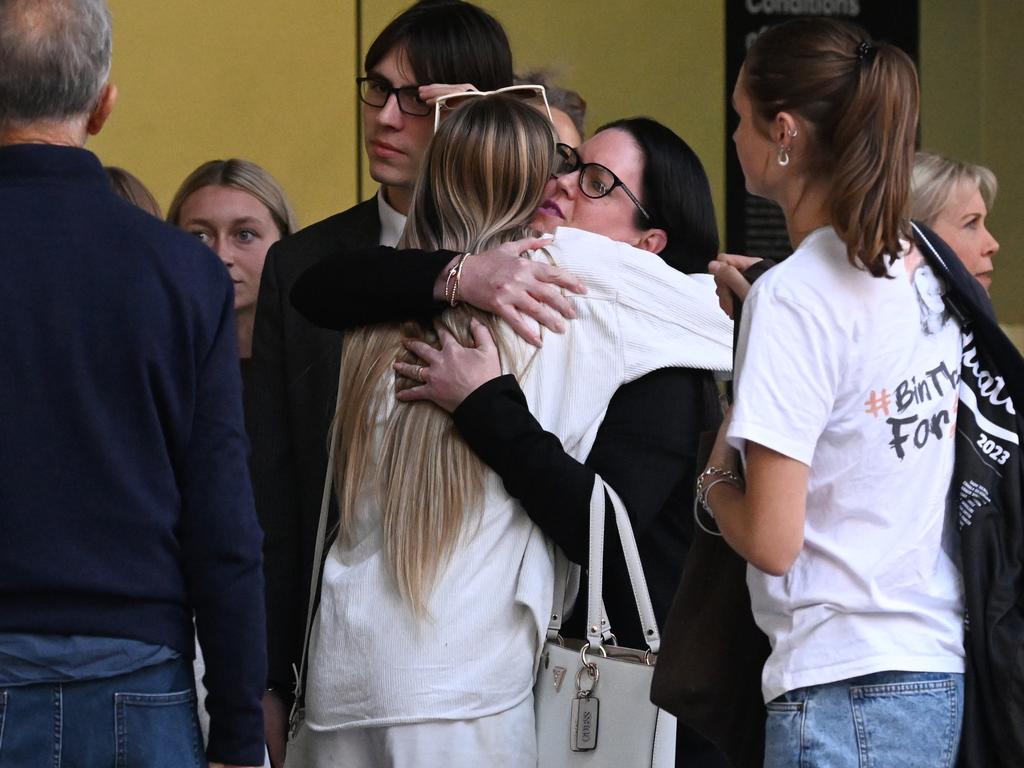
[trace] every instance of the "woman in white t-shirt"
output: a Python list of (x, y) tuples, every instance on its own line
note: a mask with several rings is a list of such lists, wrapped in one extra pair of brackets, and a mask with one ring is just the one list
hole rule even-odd
[[(564, 334), (546, 334), (540, 348), (527, 345), (496, 318), (459, 303), (460, 265), (452, 271), (446, 293), (450, 303), (437, 324), (380, 325), (347, 332), (343, 345), (336, 472), (340, 517), (339, 538), (329, 547), (310, 645), (304, 723), (288, 753), (288, 765), (305, 766), (536, 766), (532, 687), (553, 592), (553, 546), (458, 435), (448, 414), (431, 403), (396, 403), (396, 388), (422, 384), (425, 371), (402, 345), (432, 344), (452, 335), (463, 344), (497, 345), (502, 373), (516, 373), (534, 416), (578, 459), (588, 455), (612, 394), (623, 384), (664, 366), (722, 369), (729, 365), (730, 323), (717, 307), (711, 282), (680, 274), (654, 254), (590, 233), (563, 228), (546, 249), (528, 257), (551, 260), (580, 277), (587, 291), (573, 300), (576, 317)], [(403, 239), (405, 247), (475, 252), (524, 237), (555, 164), (553, 128), (535, 109), (507, 95), (469, 97), (442, 122), (424, 160)]]
[[(781, 205), (795, 253), (755, 283), (747, 299), (737, 348), (735, 406), (698, 484), (699, 497), (731, 546), (749, 561), (748, 580), (755, 620), (772, 642), (761, 685), (768, 710), (765, 766), (951, 766), (956, 759), (963, 706), (962, 596), (952, 516), (947, 512), (962, 334), (939, 298), (943, 288), (909, 243), (908, 198), (918, 111), (918, 85), (913, 64), (903, 52), (848, 24), (817, 19), (791, 21), (765, 31), (750, 48), (732, 97), (740, 122), (733, 137), (749, 191)], [(746, 476), (745, 492), (737, 476), (742, 455)]]

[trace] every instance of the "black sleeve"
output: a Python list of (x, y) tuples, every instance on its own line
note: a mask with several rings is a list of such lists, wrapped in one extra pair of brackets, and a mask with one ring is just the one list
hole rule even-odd
[(299, 496), (289, 435), (283, 310), (278, 271), (279, 251), (272, 245), (262, 275), (253, 335), (252, 392), (253, 411), (259, 415), (249, 426), (252, 449), (252, 473), (257, 514), (265, 535), (263, 556), (266, 591), (268, 670), (267, 683), (286, 697), (290, 695), (294, 681), (293, 663), (295, 659), (294, 641), (297, 627), (305, 625), (301, 602), (294, 596), (304, 594), (301, 575)]
[(589, 534), (589, 504), (596, 472), (620, 494), (629, 512), (638, 539), (646, 533), (679, 482), (686, 466), (691, 466), (701, 422), (702, 382), (706, 372), (675, 368), (656, 371), (620, 388), (614, 395), (585, 465), (566, 454), (557, 436), (543, 430), (530, 413), (524, 396), (513, 376), (506, 375), (487, 382), (471, 394), (453, 414), (458, 429), (474, 451), (501, 477), (508, 493), (520, 501), (531, 518), (574, 562), (586, 564)]
[(262, 535), (256, 518), (246, 464), (247, 442), (243, 425), (232, 285), (224, 274), (218, 327), (214, 328), (209, 349), (204, 351), (197, 373), (192, 427), (181, 465), (176, 469), (181, 497), (181, 512), (178, 536), (181, 562), (194, 612), (199, 643), (205, 658), (206, 707), (210, 717), (208, 752), (209, 760), (248, 766), (262, 759), (264, 735), (261, 703), (266, 665), (264, 593), (261, 566)]
[(322, 327), (341, 330), (359, 326), (433, 316), (442, 310), (445, 304), (433, 298), (433, 288), (438, 275), (458, 254), (450, 251), (429, 252), (415, 249), (397, 250), (383, 245), (369, 248), (343, 251), (330, 255), (303, 273), (292, 289), (290, 297), (293, 306), (311, 322)]

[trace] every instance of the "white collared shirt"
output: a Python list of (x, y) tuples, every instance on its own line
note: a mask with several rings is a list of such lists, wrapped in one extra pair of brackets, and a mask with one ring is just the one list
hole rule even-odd
[(407, 217), (397, 211), (388, 204), (385, 198), (384, 188), (381, 188), (377, 195), (378, 206), (381, 228), (379, 244), (383, 246), (396, 247), (403, 232)]

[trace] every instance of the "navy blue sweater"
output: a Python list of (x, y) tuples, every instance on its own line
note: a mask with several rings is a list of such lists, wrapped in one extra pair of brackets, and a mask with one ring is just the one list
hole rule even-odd
[(192, 611), (206, 659), (211, 760), (247, 765), (263, 763), (261, 699), (266, 666), (261, 565), (261, 535), (254, 512), (248, 470), (234, 324), (232, 284), (223, 265), (208, 248), (121, 200), (112, 192), (98, 158), (83, 149), (17, 144), (0, 150), (0, 632), (89, 635), (130, 638), (173, 648), (189, 658), (193, 652)]

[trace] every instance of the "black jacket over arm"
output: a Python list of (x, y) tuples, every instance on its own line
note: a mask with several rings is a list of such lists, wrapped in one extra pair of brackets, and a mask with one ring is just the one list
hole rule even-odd
[[(710, 373), (688, 369), (671, 368), (658, 370), (620, 388), (613, 397), (585, 465), (566, 454), (557, 436), (543, 430), (528, 410), (526, 400), (513, 376), (503, 376), (481, 386), (460, 405), (454, 415), (458, 429), (476, 453), (500, 475), (509, 494), (520, 500), (528, 514), (558, 544), (572, 561), (587, 566), (589, 539), (589, 502), (597, 473), (620, 494), (632, 520), (642, 562), (644, 566), (656, 617), (661, 625), (672, 601), (692, 535), (693, 479), (705, 388), (710, 385)], [(604, 597), (612, 628), (622, 645), (644, 648), (635, 602), (613, 519), (610, 512), (606, 525)], [(579, 637), (583, 631), (585, 605), (580, 603), (565, 631)]]
[(946, 305), (962, 322), (965, 339), (961, 369), (960, 402), (956, 417), (956, 458), (951, 495), (957, 512), (965, 617), (965, 690), (963, 723), (958, 768), (1008, 768), (1024, 764), (1024, 493), (1024, 466), (1020, 447), (1024, 432), (1024, 359), (998, 325), (989, 298), (949, 246), (924, 226), (916, 224), (918, 246), (931, 266), (947, 282)]

